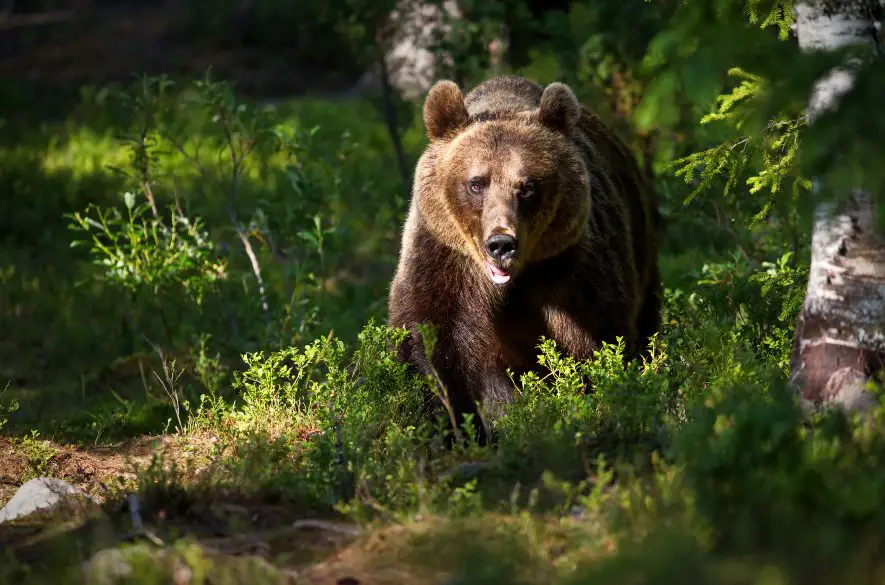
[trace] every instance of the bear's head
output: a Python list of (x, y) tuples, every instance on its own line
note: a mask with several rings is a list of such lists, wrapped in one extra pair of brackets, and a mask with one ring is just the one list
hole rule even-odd
[(463, 94), (455, 83), (445, 80), (436, 83), (428, 93), (423, 110), (424, 123), (431, 143), (418, 166), (415, 195), (426, 225), (442, 243), (469, 255), (493, 285), (506, 285), (530, 264), (555, 256), (581, 241), (586, 233), (591, 201), (589, 173), (575, 142), (582, 108), (573, 92), (564, 84), (554, 83), (544, 88), (537, 108), (519, 111), (492, 111), (471, 119)]

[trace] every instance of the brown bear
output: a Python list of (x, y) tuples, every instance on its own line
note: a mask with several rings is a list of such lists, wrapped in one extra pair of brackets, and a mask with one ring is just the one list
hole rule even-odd
[(553, 339), (561, 351), (580, 360), (589, 358), (600, 345), (624, 337), (630, 358), (639, 354), (660, 325), (660, 285), (657, 251), (658, 211), (651, 188), (625, 144), (578, 100), (569, 86), (557, 82), (544, 87), (522, 77), (503, 76), (489, 79), (464, 96), (455, 82), (437, 81), (427, 96), (422, 114), (430, 142), (417, 164), (410, 206), (403, 231), (399, 261), (389, 296), (389, 326), (407, 328), (410, 333), (398, 351), (401, 359), (423, 374), (432, 373), (415, 325), (430, 322), (438, 332), (432, 362), (460, 425), (467, 412), (494, 417), (515, 392), (507, 368), (517, 376), (536, 367), (541, 336)]

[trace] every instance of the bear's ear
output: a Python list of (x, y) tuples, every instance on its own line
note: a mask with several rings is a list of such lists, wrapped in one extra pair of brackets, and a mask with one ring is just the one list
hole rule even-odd
[(581, 105), (574, 93), (565, 83), (555, 82), (546, 86), (540, 99), (538, 114), (539, 121), (550, 128), (565, 133), (569, 133), (577, 123), (581, 114)]
[(466, 126), (469, 118), (463, 96), (457, 84), (448, 80), (441, 80), (434, 84), (428, 93), (423, 109), (423, 117), (428, 136), (432, 141), (449, 137), (465, 126)]

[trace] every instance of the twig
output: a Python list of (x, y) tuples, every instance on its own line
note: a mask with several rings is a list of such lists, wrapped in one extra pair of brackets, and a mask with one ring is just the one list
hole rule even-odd
[[(176, 382), (176, 378), (180, 376), (180, 371), (176, 376), (174, 372), (170, 374), (169, 367), (166, 360), (164, 358), (162, 363), (165, 379), (165, 383), (160, 377), (155, 370), (153, 373), (163, 388), (172, 403), (177, 420), (179, 433), (184, 433), (184, 427), (180, 414), (181, 408), (181, 401), (177, 390)], [(173, 369), (175, 363), (173, 359), (172, 364)]]
[(136, 494), (127, 494), (127, 501), (129, 509), (131, 522), (135, 531), (139, 532), (144, 530), (143, 522), (140, 513), (140, 500)]
[[(180, 398), (176, 389), (176, 378), (181, 375), (176, 376), (170, 372), (166, 355), (160, 346), (154, 342), (145, 334), (136, 328), (143, 340), (150, 345), (159, 358), (163, 368), (165, 380), (161, 379), (159, 375), (156, 371), (152, 371), (172, 403), (178, 424), (178, 429), (180, 433), (184, 433), (184, 426), (181, 419), (180, 412)], [(175, 363), (173, 359), (173, 368)]]
[(223, 134), (228, 144), (232, 166), (231, 186), (228, 195), (228, 215), (249, 259), (253, 273), (258, 284), (261, 307), (265, 317), (265, 321), (269, 324), (270, 320), (269, 307), (264, 280), (262, 276), (260, 264), (249, 239), (239, 220), (236, 208), (236, 193), (242, 159), (238, 156), (234, 142), (228, 127), (225, 123), (222, 128)]
[(301, 519), (294, 522), (290, 527), (294, 529), (316, 529), (356, 536), (360, 533), (359, 528), (317, 519)]
[(335, 410), (333, 401), (329, 399), (328, 406), (335, 433), (335, 464), (338, 470), (339, 476), (341, 495), (342, 500), (350, 499), (353, 491), (353, 488), (347, 468), (346, 459), (344, 452), (342, 428), (341, 427), (341, 421)]
[(149, 183), (146, 179), (142, 183), (142, 188), (148, 200), (152, 210), (153, 215), (156, 219), (159, 217), (158, 209), (156, 203), (156, 201)]
[(133, 527), (133, 531), (125, 535), (121, 540), (125, 541), (132, 540), (136, 537), (140, 536), (147, 539), (157, 546), (164, 546), (164, 542), (151, 531), (144, 526), (140, 511), (140, 501), (137, 494), (127, 494), (127, 502), (131, 520)]
[(148, 200), (155, 218), (159, 217), (158, 209), (154, 195), (150, 186), (150, 180), (149, 171), (150, 165), (147, 150), (147, 136), (148, 128), (146, 126), (141, 129), (140, 138), (138, 145), (140, 153), (145, 157), (138, 166), (141, 174), (141, 186)]
[(0, 20), (0, 29), (7, 29), (31, 26), (40, 26), (50, 24), (69, 22), (76, 19), (77, 11), (73, 10), (64, 10), (32, 14), (21, 14), (10, 17), (11, 8), (2, 20)]
[[(228, 214), (238, 238), (243, 246), (249, 260), (252, 271), (258, 284), (260, 301), (266, 322), (270, 322), (269, 306), (260, 263), (255, 252), (248, 235), (242, 227), (235, 207), (237, 183), (239, 179), (239, 170), (241, 162), (241, 158), (237, 156), (232, 136), (226, 126), (223, 129), (223, 134), (230, 150), (233, 169), (231, 181), (231, 187), (228, 197)], [(192, 163), (204, 178), (210, 175), (198, 157), (187, 152), (183, 145), (170, 136), (164, 136), (176, 150)], [(273, 258), (281, 264), (288, 264), (292, 262), (278, 250), (272, 241), (268, 241)]]
[(422, 344), (424, 351), (424, 355), (427, 361), (429, 371), (433, 381), (433, 393), (439, 398), (447, 412), (456, 438), (459, 442), (463, 440), (463, 436), (460, 429), (457, 424), (457, 418), (448, 396), (447, 389), (433, 364), (432, 351), (428, 349), (419, 327), (417, 331), (410, 332), (414, 339), (416, 334), (421, 337), (417, 341)]
[(460, 442), (464, 439), (461, 431), (457, 424), (457, 418), (448, 396), (447, 389), (435, 368), (428, 358), (431, 375), (434, 381), (435, 394), (439, 397), (447, 412), (455, 435)]
[(259, 295), (262, 311), (264, 312), (266, 320), (269, 320), (269, 306), (266, 293), (265, 284), (261, 272), (261, 267), (247, 234), (245, 233), (240, 224), (235, 210), (230, 206), (228, 210), (230, 219), (249, 259), (252, 270), (257, 282), (259, 290)]

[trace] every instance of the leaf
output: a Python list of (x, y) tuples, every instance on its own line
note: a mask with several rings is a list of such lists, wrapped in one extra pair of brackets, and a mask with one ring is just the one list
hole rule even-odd
[(318, 240), (314, 233), (306, 231), (299, 231), (296, 235), (301, 238), (316, 246), (318, 245)]
[(131, 192), (127, 191), (124, 195), (124, 201), (128, 209), (132, 210), (135, 205), (135, 195)]
[(660, 75), (651, 85), (636, 111), (636, 123), (639, 131), (649, 130), (656, 126), (670, 126), (678, 119), (678, 109), (673, 97), (677, 95), (678, 85), (678, 77), (672, 73), (666, 73)]
[(84, 219), (87, 224), (97, 229), (104, 231), (104, 226), (103, 226), (99, 223), (93, 219), (89, 217), (85, 217)]

